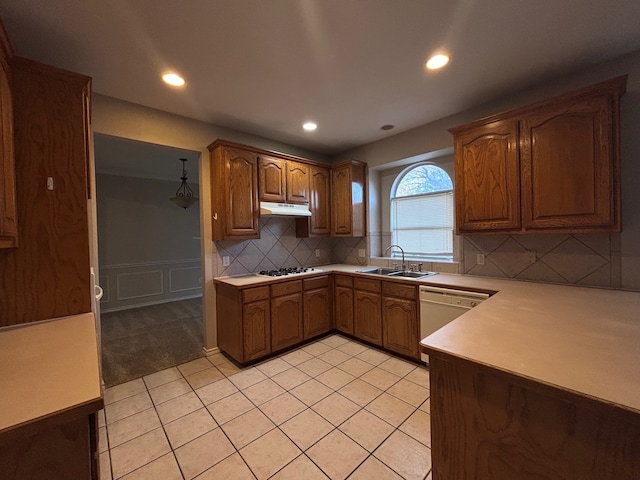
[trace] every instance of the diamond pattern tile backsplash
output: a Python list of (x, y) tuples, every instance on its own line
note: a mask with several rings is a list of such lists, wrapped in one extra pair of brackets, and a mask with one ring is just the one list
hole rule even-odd
[[(465, 236), (463, 242), (464, 274), (552, 283), (605, 287), (621, 287), (619, 234), (532, 234), (530, 235), (507, 235)], [(477, 265), (477, 254), (485, 254), (485, 265)]]
[[(361, 265), (367, 264), (367, 257), (363, 258), (358, 257), (358, 250), (367, 248), (367, 238), (337, 238), (321, 237), (299, 238), (295, 237), (295, 219), (286, 217), (263, 217), (260, 221), (260, 239), (243, 241), (219, 241), (215, 242), (218, 251), (216, 255), (215, 276), (226, 276), (247, 274), (284, 267), (303, 266), (316, 266), (337, 263)], [(223, 259), (227, 255), (230, 262), (228, 267), (223, 266)], [(319, 249), (319, 258), (314, 254)]]

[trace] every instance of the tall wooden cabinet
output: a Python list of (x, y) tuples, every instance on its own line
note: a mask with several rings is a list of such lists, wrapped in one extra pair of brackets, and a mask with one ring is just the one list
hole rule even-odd
[(366, 186), (366, 164), (355, 161), (346, 161), (331, 167), (331, 236), (346, 237), (361, 237), (366, 235), (366, 210), (365, 206)]
[(18, 246), (17, 214), (15, 184), (15, 167), (13, 121), (13, 103), (11, 91), (11, 73), (9, 63), (13, 53), (9, 40), (1, 24), (0, 25), (0, 248), (9, 248)]
[(258, 156), (255, 152), (241, 148), (237, 145), (229, 142), (217, 141), (209, 145), (211, 160), (212, 216), (213, 240), (243, 240), (259, 238), (258, 168)]
[(0, 250), (0, 313), (0, 326), (29, 322), (90, 312), (93, 289), (90, 277), (88, 216), (87, 212), (89, 105), (90, 78), (14, 56), (10, 63), (13, 106), (19, 248)]
[(497, 115), (449, 130), (454, 134), (456, 193), (456, 230), (460, 234), (498, 232), (515, 233), (552, 231), (569, 233), (621, 231), (620, 219), (619, 102), (625, 90), (627, 77), (623, 76), (516, 110)]

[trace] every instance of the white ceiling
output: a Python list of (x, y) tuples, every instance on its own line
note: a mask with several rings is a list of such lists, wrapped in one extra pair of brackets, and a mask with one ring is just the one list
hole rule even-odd
[[(17, 54), (91, 76), (95, 92), (329, 154), (337, 153), (421, 125), (573, 70), (640, 49), (640, 0), (184, 0), (1, 0), (0, 11)], [(453, 57), (449, 67), (437, 73), (426, 72), (422, 65), (429, 54), (443, 48)], [(186, 77), (188, 84), (183, 90), (168, 89), (158, 78), (162, 70), (175, 69)], [(300, 125), (311, 118), (320, 125), (314, 133), (304, 133)], [(385, 133), (379, 128), (390, 123), (397, 128)]]

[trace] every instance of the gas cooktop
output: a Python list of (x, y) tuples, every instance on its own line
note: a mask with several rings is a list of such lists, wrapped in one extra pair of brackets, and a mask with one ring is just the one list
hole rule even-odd
[(321, 272), (321, 270), (316, 268), (310, 267), (288, 267), (272, 270), (263, 270), (256, 274), (257, 276), (268, 277), (276, 277), (298, 275), (306, 273), (312, 273)]

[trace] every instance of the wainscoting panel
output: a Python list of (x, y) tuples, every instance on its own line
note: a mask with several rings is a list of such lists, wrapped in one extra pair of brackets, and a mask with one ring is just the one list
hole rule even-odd
[(201, 296), (202, 292), (201, 277), (201, 263), (199, 259), (188, 259), (186, 260), (132, 264), (108, 265), (100, 266), (100, 283), (105, 292), (101, 304), (101, 311), (106, 312), (145, 306)]
[(117, 295), (117, 300), (124, 300), (137, 299), (150, 296), (161, 295), (164, 291), (162, 270), (155, 270), (146, 272), (121, 273), (116, 275)]
[(201, 275), (202, 271), (200, 266), (195, 267), (172, 269), (169, 272), (169, 290), (171, 293), (182, 292), (197, 290), (201, 290)]

